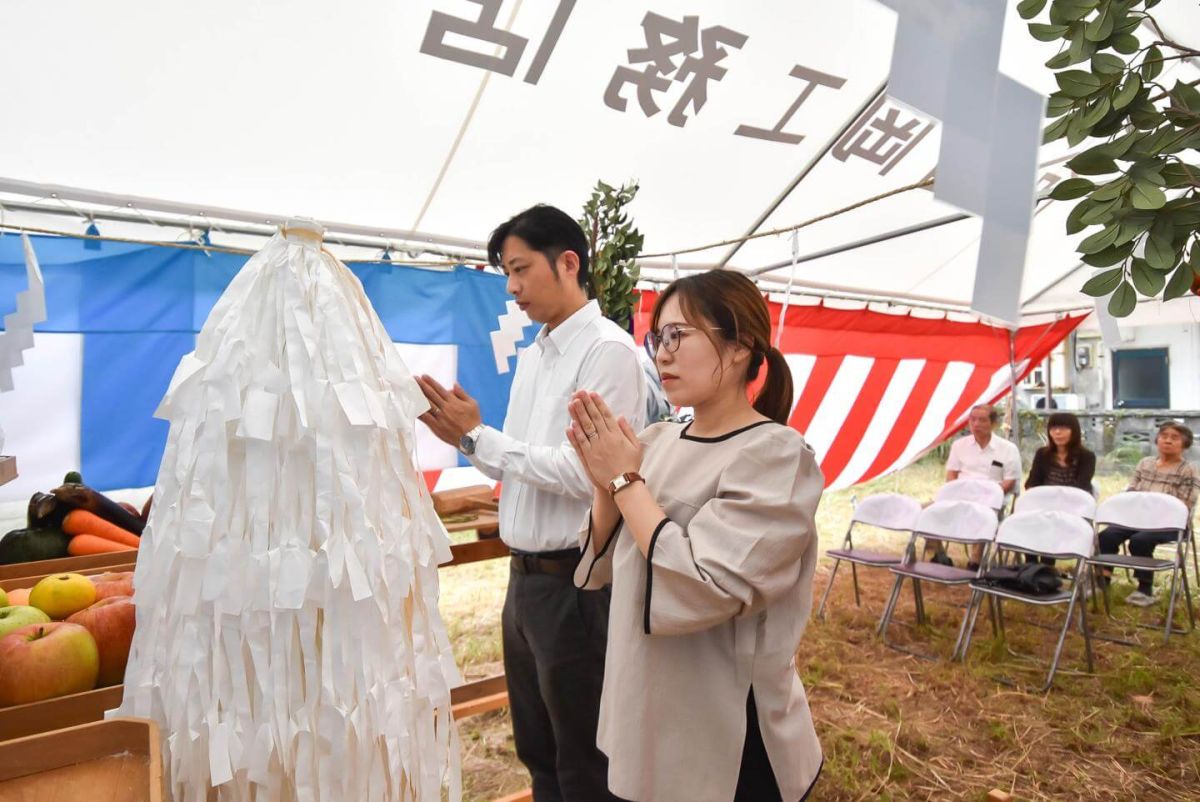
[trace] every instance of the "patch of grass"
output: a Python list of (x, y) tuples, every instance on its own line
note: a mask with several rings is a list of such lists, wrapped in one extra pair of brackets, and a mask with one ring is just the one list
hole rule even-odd
[[(1200, 800), (1200, 635), (1173, 637), (1164, 648), (1160, 634), (1141, 629), (1139, 648), (1095, 641), (1096, 673), (1086, 675), (1082, 639), (1074, 627), (1068, 634), (1058, 675), (1049, 694), (1031, 694), (998, 684), (993, 677), (1002, 672), (1029, 684), (1040, 684), (1059, 631), (1031, 626), (1028, 622), (1061, 623), (1062, 609), (1037, 610), (1018, 604), (1005, 604), (1007, 644), (1035, 656), (1035, 662), (1009, 656), (1005, 642), (992, 637), (986, 608), (981, 611), (967, 664), (921, 660), (884, 647), (873, 632), (893, 581), (888, 571), (859, 570), (863, 607), (855, 607), (849, 567), (841, 567), (823, 622), (811, 621), (796, 661), (806, 688), (827, 761), (814, 798), (834, 802), (881, 800), (980, 800), (995, 787), (1023, 801)], [(442, 571), (442, 607), (463, 672), (473, 677), (501, 672), (499, 623), (508, 567), (502, 560)], [(506, 711), (463, 721), (465, 799), (484, 802), (529, 786), (529, 777), (514, 756)], [(930, 459), (870, 484), (824, 495), (817, 517), (822, 549), (841, 543), (851, 512), (851, 497), (891, 491), (930, 501), (943, 480), (943, 465)], [(929, 632), (899, 625), (916, 620), (907, 583), (889, 633), (899, 642), (947, 655), (961, 621), (963, 593), (928, 587), (925, 595)], [(1135, 622), (1159, 621), (1162, 611), (1133, 609), (1118, 601), (1134, 587), (1119, 575), (1114, 587), (1114, 623), (1088, 613), (1093, 630), (1132, 635)], [(864, 532), (856, 536), (855, 545), (901, 549), (905, 539), (883, 533)], [(1114, 473), (1096, 478), (1104, 497), (1124, 489), (1129, 474)], [(828, 579), (828, 564), (822, 563), (813, 586), (818, 601)]]

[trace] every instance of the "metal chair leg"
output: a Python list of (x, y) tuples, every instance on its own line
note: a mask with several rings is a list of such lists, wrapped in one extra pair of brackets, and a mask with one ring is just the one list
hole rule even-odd
[(1044, 692), (1050, 688), (1059, 663), (1067, 632), (1070, 627), (1078, 594), (1076, 591), (1072, 595), (1068, 604), (1068, 608), (1051, 663), (1048, 675), (1045, 684), (1041, 687), (1041, 692)]
[(886, 644), (886, 630), (891, 618), (899, 596), (904, 577), (897, 574), (897, 576), (877, 629), (878, 634), (883, 638)]
[(1087, 619), (1087, 603), (1079, 605), (1080, 627), (1084, 639), (1087, 664), (1089, 673), (1094, 673), (1094, 658), (1090, 631)]
[(857, 564), (852, 562), (851, 564), (856, 607), (861, 607), (861, 600), (859, 584), (857, 574)]
[(923, 599), (923, 593), (920, 581), (914, 578), (912, 582), (917, 621), (918, 626), (923, 625), (927, 622)]
[(824, 619), (824, 612), (827, 601), (834, 583), (837, 571), (840, 566), (841, 560), (835, 559), (834, 565), (831, 572), (829, 580), (821, 601), (816, 617), (822, 620)]
[(966, 633), (968, 626), (973, 626), (973, 619), (978, 600), (982, 595), (979, 591), (972, 589), (971, 597), (967, 605), (951, 657), (952, 661), (960, 656), (960, 652)]

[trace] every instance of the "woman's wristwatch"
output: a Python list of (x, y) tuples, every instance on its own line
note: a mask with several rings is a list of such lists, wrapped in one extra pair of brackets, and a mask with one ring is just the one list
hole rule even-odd
[(610, 482), (608, 486), (610, 494), (614, 496), (621, 490), (636, 482), (645, 482), (644, 478), (637, 472), (627, 472), (617, 477)]

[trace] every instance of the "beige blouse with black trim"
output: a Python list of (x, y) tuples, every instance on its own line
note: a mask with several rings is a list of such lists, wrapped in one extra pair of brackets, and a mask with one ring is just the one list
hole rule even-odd
[(814, 784), (823, 760), (804, 691), (797, 674), (795, 655), (811, 611), (812, 581), (818, 553), (814, 518), (824, 481), (812, 452), (796, 430), (766, 421), (719, 438), (692, 438), (681, 424), (655, 424), (640, 435), (646, 447), (641, 473), (666, 516), (654, 533), (648, 559), (642, 556), (631, 534), (621, 525), (601, 555), (593, 555), (588, 520), (580, 534), (584, 554), (575, 576), (578, 587), (596, 590), (611, 582), (612, 599), (598, 744), (609, 757), (609, 789), (619, 797), (640, 802), (729, 802), (735, 791), (746, 730), (746, 699), (753, 688), (763, 740), (784, 800), (802, 800)]

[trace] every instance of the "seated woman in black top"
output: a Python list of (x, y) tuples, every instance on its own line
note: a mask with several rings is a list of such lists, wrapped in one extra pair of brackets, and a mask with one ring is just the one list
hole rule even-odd
[(1083, 446), (1079, 419), (1069, 412), (1054, 412), (1047, 419), (1047, 444), (1036, 452), (1024, 487), (1027, 489), (1044, 485), (1073, 486), (1091, 493), (1096, 461), (1095, 454)]

